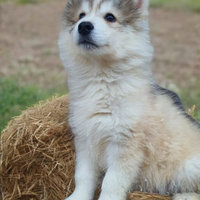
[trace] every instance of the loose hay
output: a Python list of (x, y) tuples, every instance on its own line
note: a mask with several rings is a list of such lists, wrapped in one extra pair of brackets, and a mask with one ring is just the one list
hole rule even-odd
[[(62, 200), (74, 190), (74, 179), (75, 153), (73, 143), (73, 136), (70, 128), (67, 122), (67, 118), (69, 110), (69, 100), (67, 95), (60, 97), (55, 97), (44, 102), (42, 102), (32, 108), (23, 111), (21, 115), (10, 122), (7, 127), (2, 133), (1, 140), (1, 149), (0, 182), (3, 200)], [(128, 199), (131, 200), (166, 200), (170, 199), (170, 197), (151, 194), (145, 194), (136, 192), (129, 194)], [(95, 198), (96, 200), (98, 195), (97, 194)]]

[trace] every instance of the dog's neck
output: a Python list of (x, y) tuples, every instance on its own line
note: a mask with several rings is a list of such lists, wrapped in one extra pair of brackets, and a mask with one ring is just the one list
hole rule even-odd
[[(116, 91), (121, 90), (127, 90), (127, 93), (131, 92), (135, 92), (142, 91), (146, 88), (153, 82), (154, 82), (149, 62), (140, 63), (135, 67), (131, 61), (132, 60), (122, 60), (109, 62), (105, 59), (106, 60), (101, 60), (87, 59), (83, 60), (79, 59), (79, 62), (72, 66), (68, 68), (68, 81), (69, 89), (71, 94), (76, 93), (81, 93), (90, 85), (102, 85), (102, 88), (106, 86)], [(89, 87), (92, 90), (93, 87)]]

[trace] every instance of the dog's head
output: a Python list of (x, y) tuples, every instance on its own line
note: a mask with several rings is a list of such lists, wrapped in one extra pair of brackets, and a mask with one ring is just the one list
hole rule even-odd
[(148, 8), (149, 0), (69, 0), (63, 15), (62, 24), (62, 30), (60, 35), (59, 44), (62, 60), (70, 57), (77, 56), (93, 57), (97, 56), (105, 59), (107, 58), (116, 60), (121, 59), (125, 59), (131, 56), (136, 59), (141, 56), (152, 57), (152, 48), (150, 44), (148, 22)]

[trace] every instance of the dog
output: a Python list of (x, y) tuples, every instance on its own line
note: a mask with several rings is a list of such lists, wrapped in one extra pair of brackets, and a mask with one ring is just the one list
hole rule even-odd
[(75, 191), (65, 200), (92, 200), (96, 188), (102, 176), (104, 176), (99, 200), (125, 200), (129, 191), (136, 190), (140, 187), (145, 192), (157, 192), (161, 194), (172, 194), (174, 200), (199, 200), (200, 178), (200, 124), (186, 113), (177, 94), (161, 87), (154, 81), (150, 66), (153, 54), (153, 48), (150, 41), (149, 31), (148, 14), (149, 0), (68, 0), (62, 19), (62, 28), (59, 39), (60, 56), (67, 71), (70, 102), (70, 110), (69, 123), (75, 136), (74, 140), (76, 152)]

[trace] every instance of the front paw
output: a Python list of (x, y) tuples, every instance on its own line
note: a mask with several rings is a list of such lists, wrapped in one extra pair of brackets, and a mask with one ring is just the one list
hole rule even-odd
[(65, 200), (76, 200), (70, 196), (64, 199)]
[(82, 200), (84, 198), (80, 197), (82, 196), (76, 193), (73, 193), (73, 194), (66, 198), (65, 200)]
[(118, 195), (112, 193), (105, 195), (101, 195), (99, 199), (97, 200), (119, 200), (124, 199), (124, 200), (127, 198), (124, 196)]
[(76, 191), (71, 195), (64, 200), (92, 200), (93, 197), (90, 195), (89, 195), (83, 191), (77, 191), (79, 190)]
[(172, 200), (200, 200), (200, 195), (199, 195), (195, 193), (185, 193), (181, 194), (178, 194), (172, 197)]

